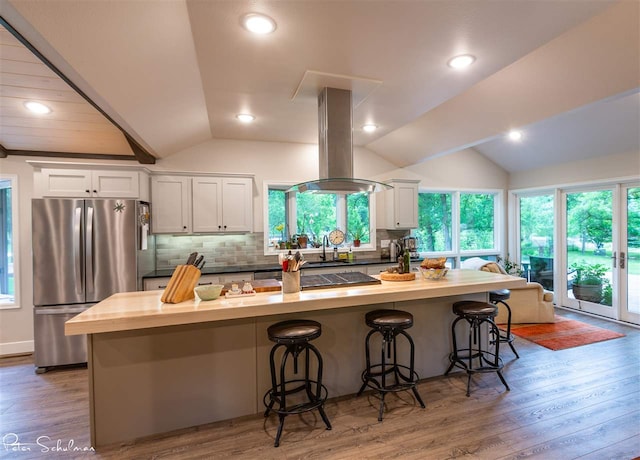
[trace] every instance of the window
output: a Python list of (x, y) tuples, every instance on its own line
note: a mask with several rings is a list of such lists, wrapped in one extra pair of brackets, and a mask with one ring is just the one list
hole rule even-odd
[(14, 257), (17, 252), (17, 234), (15, 226), (16, 222), (15, 216), (17, 199), (15, 191), (15, 184), (18, 178), (7, 176), (0, 176), (0, 308), (15, 307), (17, 303), (16, 296), (18, 286), (16, 277), (17, 269), (17, 262)]
[(469, 257), (480, 256), (490, 259), (497, 257), (500, 253), (498, 231), (501, 220), (499, 217), (502, 210), (500, 203), (501, 192), (494, 191), (488, 192), (435, 192), (419, 192), (418, 201), (419, 226), (413, 233), (418, 237), (420, 253), (427, 253), (431, 256), (436, 254), (452, 256), (459, 261)]
[(284, 193), (291, 186), (280, 184), (266, 184), (267, 214), (265, 234), (269, 235), (265, 242), (265, 251), (276, 248), (283, 249), (294, 247), (306, 249), (318, 248), (322, 246), (323, 237), (336, 228), (343, 230), (346, 238), (344, 246), (351, 246), (355, 240), (369, 249), (375, 240), (375, 231), (372, 222), (373, 218), (372, 203), (369, 193), (344, 194)]
[(419, 219), (419, 226), (415, 234), (419, 239), (419, 251), (424, 252), (439, 252), (452, 250), (452, 193), (419, 193), (418, 199)]
[(529, 263), (529, 256), (544, 257), (548, 257), (552, 258), (554, 253), (554, 195), (550, 193), (541, 195), (531, 196), (521, 196), (519, 200), (520, 245), (521, 263)]
[(463, 251), (486, 250), (495, 248), (494, 221), (494, 195), (488, 194), (466, 193), (460, 193), (460, 249)]

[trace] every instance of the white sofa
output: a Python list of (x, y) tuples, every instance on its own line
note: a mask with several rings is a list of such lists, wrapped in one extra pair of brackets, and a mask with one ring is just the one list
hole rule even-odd
[[(511, 320), (512, 324), (525, 323), (551, 323), (555, 322), (555, 318), (552, 292), (544, 290), (541, 284), (534, 282), (529, 282), (521, 288), (510, 288), (511, 295), (507, 302), (512, 310), (512, 316)], [(471, 258), (462, 262), (461, 269), (472, 269), (507, 274), (499, 264), (479, 258)], [(496, 323), (506, 323), (507, 319), (507, 312), (505, 307), (499, 304), (499, 313), (496, 319)]]

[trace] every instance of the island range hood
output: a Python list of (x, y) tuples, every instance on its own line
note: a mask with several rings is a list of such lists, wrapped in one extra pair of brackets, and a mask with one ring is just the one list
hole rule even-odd
[(381, 191), (393, 188), (384, 183), (362, 179), (353, 178), (352, 108), (352, 95), (350, 90), (324, 87), (318, 97), (319, 159), (319, 180), (308, 181), (297, 184), (288, 189), (287, 192), (338, 193), (347, 194), (364, 192), (368, 193)]

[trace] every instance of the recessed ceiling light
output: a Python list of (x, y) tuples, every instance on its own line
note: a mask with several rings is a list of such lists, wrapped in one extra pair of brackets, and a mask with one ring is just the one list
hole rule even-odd
[(27, 101), (23, 103), (25, 107), (32, 112), (38, 114), (47, 114), (52, 112), (51, 108), (39, 102), (33, 101)]
[(467, 67), (475, 61), (475, 57), (471, 55), (465, 54), (467, 55), (460, 55), (453, 58), (449, 60), (447, 64), (451, 67), (455, 69), (459, 69)]
[(373, 124), (366, 124), (362, 126), (362, 129), (366, 132), (371, 133), (369, 132), (373, 132), (377, 129), (377, 125)]
[(261, 14), (251, 13), (243, 16), (242, 21), (243, 26), (249, 31), (255, 34), (268, 34), (272, 32), (276, 29), (276, 24), (274, 20), (267, 16)]
[(521, 131), (515, 130), (513, 130), (508, 133), (508, 138), (513, 141), (519, 141), (523, 138), (523, 134)]
[(255, 120), (255, 116), (254, 116), (250, 114), (237, 114), (236, 117), (240, 122), (245, 123), (249, 123)]

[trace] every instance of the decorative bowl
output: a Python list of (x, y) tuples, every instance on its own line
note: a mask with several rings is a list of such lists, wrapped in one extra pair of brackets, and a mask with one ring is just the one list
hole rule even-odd
[(420, 266), (418, 267), (423, 278), (427, 280), (438, 280), (443, 278), (448, 272), (448, 268), (425, 268)]
[(194, 291), (199, 298), (204, 301), (214, 300), (219, 297), (222, 290), (224, 286), (222, 285), (204, 285), (200, 286), (194, 287)]

